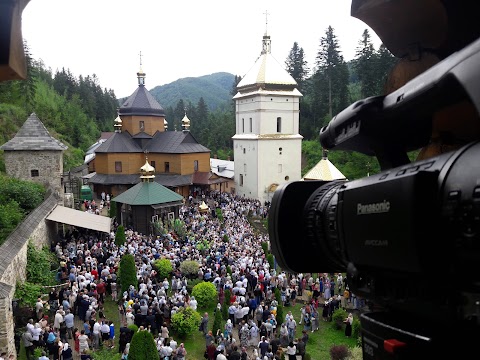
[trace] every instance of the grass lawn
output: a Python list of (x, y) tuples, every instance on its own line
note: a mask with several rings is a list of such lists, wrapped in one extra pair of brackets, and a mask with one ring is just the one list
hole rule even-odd
[[(350, 348), (357, 346), (357, 339), (352, 337), (347, 338), (344, 333), (344, 327), (340, 330), (334, 329), (334, 322), (325, 322), (320, 318), (319, 330), (313, 333), (309, 332), (309, 339), (306, 348), (307, 353), (311, 355), (311, 359), (330, 359), (330, 348), (335, 345), (345, 345)], [(297, 302), (296, 306), (285, 307), (283, 311), (285, 316), (291, 310), (294, 317), (298, 324), (299, 320), (301, 317), (301, 304)], [(303, 328), (303, 325), (297, 325), (296, 337), (301, 337)], [(319, 307), (319, 314), (321, 315), (321, 310)]]

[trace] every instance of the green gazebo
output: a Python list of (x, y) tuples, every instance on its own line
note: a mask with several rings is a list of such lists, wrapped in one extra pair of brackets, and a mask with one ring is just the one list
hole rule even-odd
[(178, 217), (179, 209), (184, 204), (184, 197), (154, 181), (153, 182), (155, 169), (146, 161), (145, 165), (140, 168), (141, 172), (141, 182), (112, 199), (118, 204), (117, 209), (117, 218), (125, 228), (130, 228), (139, 233), (147, 235), (153, 234), (153, 228), (152, 224), (160, 219), (165, 222)]

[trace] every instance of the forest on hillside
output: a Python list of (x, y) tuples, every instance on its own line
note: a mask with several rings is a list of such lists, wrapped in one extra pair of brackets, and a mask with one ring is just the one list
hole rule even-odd
[[(102, 131), (113, 131), (113, 121), (117, 115), (118, 101), (113, 90), (100, 87), (96, 74), (75, 78), (67, 67), (54, 72), (43, 63), (34, 59), (25, 43), (28, 72), (28, 79), (20, 81), (9, 81), (0, 83), (0, 144), (12, 138), (31, 112), (35, 112), (53, 136), (59, 139), (69, 147), (64, 157), (65, 170), (82, 164), (86, 150), (97, 141)], [(375, 49), (367, 29), (360, 35), (355, 58), (349, 62), (345, 61), (340, 50), (340, 45), (333, 28), (329, 26), (321, 38), (315, 64), (309, 68), (302, 48), (298, 42), (294, 43), (285, 61), (285, 68), (297, 82), (303, 96), (300, 101), (300, 133), (304, 138), (302, 149), (303, 153), (302, 174), (306, 172), (322, 158), (322, 151), (318, 138), (319, 130), (331, 120), (333, 116), (358, 99), (382, 94), (386, 77), (396, 60), (384, 46)], [(181, 118), (186, 114), (192, 122), (190, 130), (195, 138), (221, 159), (233, 158), (233, 146), (232, 137), (235, 133), (235, 116), (233, 100), (211, 111), (201, 96), (196, 103), (179, 97), (175, 105), (164, 108), (170, 131), (181, 130)], [(349, 180), (355, 179), (380, 171), (376, 158), (354, 153), (330, 151), (329, 158)], [(236, 92), (236, 86), (241, 79), (236, 75), (230, 89), (232, 97)], [(0, 153), (0, 172), (5, 172), (4, 155)]]

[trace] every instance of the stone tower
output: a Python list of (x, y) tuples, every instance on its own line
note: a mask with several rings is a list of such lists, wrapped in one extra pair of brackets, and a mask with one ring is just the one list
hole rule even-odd
[(61, 181), (61, 177), (63, 173), (63, 153), (68, 147), (50, 135), (47, 129), (35, 113), (32, 113), (25, 122), (14, 137), (0, 147), (4, 152), (6, 171), (8, 175), (19, 179), (37, 182), (63, 195), (63, 187)]
[(266, 32), (263, 37), (261, 54), (251, 69), (243, 78), (237, 86), (238, 93), (234, 96), (236, 111), (236, 133), (233, 137), (236, 191), (238, 195), (258, 199), (263, 202), (270, 201), (278, 185), (291, 181), (301, 180), (301, 145), (303, 137), (299, 133), (299, 100), (302, 95), (298, 90), (296, 81), (271, 54), (271, 42), (270, 37)]

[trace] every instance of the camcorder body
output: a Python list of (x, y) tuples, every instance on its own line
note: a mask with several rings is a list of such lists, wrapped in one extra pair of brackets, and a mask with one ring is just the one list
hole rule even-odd
[[(380, 173), (356, 180), (314, 181), (296, 181), (280, 185), (274, 194), (269, 215), (269, 232), (272, 251), (280, 268), (293, 273), (345, 272), (350, 290), (370, 303), (372, 311), (361, 315), (363, 359), (434, 359), (463, 354), (477, 354), (476, 343), (480, 338), (480, 158), (480, 135), (475, 125), (463, 132), (463, 138), (450, 139), (450, 150), (411, 163), (407, 153), (429, 145), (435, 120), (446, 114), (452, 124), (478, 123), (480, 110), (480, 38), (446, 58), (388, 95), (364, 99), (353, 104), (335, 116), (320, 132), (320, 141), (324, 149), (353, 151), (376, 156), (382, 169)], [(468, 116), (470, 121), (464, 121), (461, 116)], [(458, 113), (452, 112), (452, 108), (459, 109)]]

